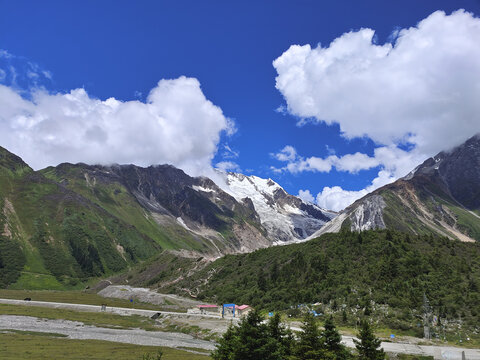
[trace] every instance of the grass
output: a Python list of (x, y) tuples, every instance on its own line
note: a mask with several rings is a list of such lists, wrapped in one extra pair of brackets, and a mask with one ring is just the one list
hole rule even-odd
[[(105, 298), (96, 294), (79, 291), (60, 291), (38, 290), (12, 290), (0, 289), (0, 298), (9, 299), (17, 299), (22, 300), (28, 297), (35, 301), (41, 301), (67, 303), (95, 305), (101, 306), (103, 304), (107, 304), (107, 306), (132, 308), (132, 304), (129, 300), (110, 298)], [(133, 307), (138, 309), (155, 310), (160, 310), (161, 307), (151, 304), (135, 301)]]
[(64, 337), (62, 338), (68, 337), (68, 335), (56, 333), (44, 332), (26, 331), (10, 329), (0, 329), (0, 334), (5, 333), (9, 333), (27, 335), (43, 336), (50, 337)]
[(14, 284), (10, 285), (10, 288), (15, 289), (24, 289), (26, 288), (34, 290), (48, 289), (57, 290), (62, 290), (66, 287), (60, 283), (55, 277), (49, 274), (34, 273), (28, 272), (23, 271), (18, 280)]
[(0, 350), (1, 358), (5, 360), (15, 359), (16, 360), (29, 359), (33, 360), (42, 359), (61, 359), (82, 360), (95, 359), (110, 360), (127, 360), (142, 359), (144, 355), (149, 354), (153, 356), (160, 350), (163, 352), (162, 360), (206, 360), (211, 358), (206, 355), (194, 354), (189, 352), (168, 348), (134, 345), (94, 340), (81, 340), (63, 339), (35, 334), (20, 334), (0, 334)]
[(61, 319), (73, 321), (78, 321), (88, 325), (92, 325), (101, 327), (118, 328), (128, 329), (133, 328), (138, 328), (150, 331), (160, 330), (162, 329), (155, 326), (155, 321), (147, 317), (143, 317), (138, 315), (124, 316), (108, 313), (101, 313), (79, 312), (68, 310), (48, 308), (25, 306), (8, 305), (0, 304), (0, 315), (12, 315), (29, 316), (50, 319)]

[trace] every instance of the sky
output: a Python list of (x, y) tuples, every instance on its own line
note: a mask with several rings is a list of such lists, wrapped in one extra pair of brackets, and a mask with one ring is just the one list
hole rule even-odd
[(67, 162), (83, 162), (92, 164), (133, 163), (142, 166), (170, 163), (194, 176), (205, 175), (220, 181), (214, 168), (274, 179), (290, 193), (337, 212), (369, 192), (405, 175), (430, 156), (458, 145), (480, 130), (480, 0), (388, 1), (358, 0), (186, 1), (12, 1), (0, 0), (0, 145), (20, 156), (35, 169)]

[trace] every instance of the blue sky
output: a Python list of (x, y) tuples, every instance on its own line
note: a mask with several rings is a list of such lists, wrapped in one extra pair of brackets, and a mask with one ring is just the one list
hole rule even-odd
[[(143, 157), (122, 153), (118, 148), (130, 146), (129, 136), (123, 136), (124, 143), (105, 150), (99, 144), (97, 153), (119, 151), (118, 162), (125, 159), (144, 165), (157, 162), (154, 151), (158, 151), (158, 162), (166, 161), (190, 169), (194, 162), (197, 166), (231, 162), (243, 173), (273, 178), (293, 195), (307, 189), (313, 200), (327, 187), (339, 186), (337, 197), (320, 199), (319, 204), (339, 209), (362, 193), (353, 193), (372, 186), (372, 180), (384, 176), (377, 186), (396, 178), (419, 159), (429, 156), (442, 147), (425, 138), (422, 128), (376, 131), (377, 126), (369, 127), (368, 118), (385, 118), (398, 105), (388, 105), (388, 99), (381, 99), (362, 110), (363, 103), (358, 106), (360, 121), (355, 119), (356, 110), (340, 113), (338, 109), (356, 105), (349, 97), (360, 97), (350, 91), (354, 86), (329, 88), (323, 81), (331, 75), (313, 75), (303, 82), (276, 87), (276, 76), (288, 78), (295, 64), (286, 64), (281, 70), (271, 64), (293, 45), (311, 45), (311, 66), (302, 72), (308, 75), (312, 67), (327, 55), (313, 52), (317, 45), (327, 48), (331, 42), (349, 32), (357, 33), (364, 27), (375, 31), (370, 44), (381, 46), (394, 40), (393, 31), (413, 27), (439, 9), (447, 14), (430, 19), (433, 25), (422, 30), (421, 37), (442, 28), (452, 12), (464, 8), (470, 15), (456, 19), (460, 23), (473, 23), (459, 38), (472, 36), (471, 42), (459, 47), (459, 58), (470, 58), (476, 50), (474, 36), (480, 8), (479, 1), (283, 1), (22, 1), (0, 1), (0, 84), (4, 84), (3, 102), (12, 103), (10, 89), (28, 101), (33, 98), (33, 103), (21, 103), (33, 120), (20, 122), (24, 132), (18, 132), (18, 115), (12, 111), (0, 115), (3, 125), (0, 143), (38, 166), (63, 161), (110, 162), (118, 157), (81, 157), (88, 142), (70, 149), (63, 136), (74, 136), (82, 128), (81, 121), (60, 134), (51, 129), (67, 127), (69, 123), (41, 125), (51, 131), (40, 140), (34, 138), (39, 131), (27, 134), (47, 116), (55, 117), (54, 100), (60, 101), (59, 107), (69, 107), (56, 94), (66, 94), (75, 89), (84, 89), (85, 93), (75, 93), (75, 101), (105, 100), (112, 97), (121, 102), (135, 101), (148, 102), (148, 94), (156, 87), (159, 105), (166, 97), (176, 104), (178, 99), (171, 94), (186, 93), (170, 83), (157, 84), (162, 79), (196, 78), (201, 90), (199, 95), (195, 83), (181, 84), (195, 93), (195, 104), (201, 107), (196, 124), (196, 108), (183, 98), (178, 104), (191, 109), (188, 122), (174, 131), (161, 131), (180, 137), (194, 127), (210, 127), (211, 131), (198, 131), (212, 144), (200, 150), (192, 146), (193, 158), (181, 149), (177, 157), (175, 144), (156, 149), (155, 140), (145, 145), (154, 150)], [(392, 162), (405, 162), (401, 170), (379, 160), (374, 150), (381, 147), (405, 151), (399, 159), (385, 154)], [(115, 136), (116, 131), (89, 124), (89, 133), (99, 141)], [(145, 127), (149, 120), (137, 124), (133, 109), (127, 121), (131, 142), (142, 141), (142, 135), (134, 136), (136, 126)], [(419, 64), (396, 62), (385, 65), (385, 72), (403, 74)], [(438, 60), (452, 46), (438, 43), (438, 56), (429, 60), (438, 66), (438, 75), (448, 66)], [(456, 142), (479, 130), (468, 119), (463, 130), (453, 137)], [(350, 161), (371, 164), (359, 167), (339, 160), (345, 155), (358, 153), (365, 155)], [(310, 96), (323, 96), (324, 92), (337, 94), (325, 104), (326, 95), (309, 106), (304, 100)], [(469, 83), (454, 83), (445, 93), (469, 88)], [(166, 114), (178, 113), (177, 109), (158, 113), (173, 122)], [(477, 71), (478, 59), (465, 67)], [(295, 149), (295, 155), (287, 148), (282, 160), (280, 151), (287, 146)], [(202, 100), (214, 105), (215, 109), (202, 107)], [(369, 69), (368, 75), (376, 79), (382, 76)], [(427, 111), (419, 108), (412, 121)], [(343, 81), (341, 77), (332, 75), (331, 82)], [(169, 144), (167, 140), (158, 135), (158, 142)], [(368, 93), (374, 98), (379, 86)], [(457, 108), (465, 108), (465, 103), (454, 103)], [(378, 176), (381, 169), (387, 169), (389, 173)], [(375, 112), (370, 109), (381, 109), (385, 103), (386, 110)], [(446, 127), (440, 134), (450, 133)], [(366, 129), (363, 133), (354, 124)], [(395, 83), (395, 77), (385, 79)]]

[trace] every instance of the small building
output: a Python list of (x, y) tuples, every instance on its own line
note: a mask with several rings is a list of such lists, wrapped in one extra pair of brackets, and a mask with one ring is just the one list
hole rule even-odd
[(238, 317), (242, 317), (246, 315), (251, 311), (254, 310), (248, 305), (236, 305), (236, 312)]
[(224, 304), (223, 303), (222, 313), (222, 317), (230, 317), (239, 318), (244, 316), (249, 313), (252, 309), (249, 305)]

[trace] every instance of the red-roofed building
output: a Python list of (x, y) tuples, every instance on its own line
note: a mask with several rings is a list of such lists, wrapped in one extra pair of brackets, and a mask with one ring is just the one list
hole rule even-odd
[(252, 309), (249, 305), (236, 305), (235, 308), (237, 316), (240, 317), (247, 315)]

